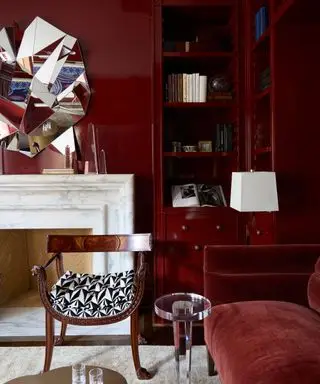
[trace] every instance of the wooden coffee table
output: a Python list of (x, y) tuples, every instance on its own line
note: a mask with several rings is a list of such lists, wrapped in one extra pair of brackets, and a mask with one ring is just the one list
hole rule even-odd
[[(72, 366), (67, 366), (51, 370), (43, 374), (34, 375), (30, 376), (25, 376), (11, 380), (4, 384), (58, 384), (68, 384), (72, 383)], [(127, 382), (123, 376), (117, 372), (106, 368), (102, 368), (103, 374), (104, 382), (110, 384), (127, 384)], [(97, 368), (94, 366), (86, 366), (87, 383), (89, 383), (88, 373), (91, 368)]]

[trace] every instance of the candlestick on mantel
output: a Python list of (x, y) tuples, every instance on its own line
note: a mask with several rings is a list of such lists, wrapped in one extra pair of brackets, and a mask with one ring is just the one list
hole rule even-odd
[(5, 150), (6, 146), (5, 142), (1, 142), (0, 145), (0, 175), (6, 174), (5, 173), (5, 163), (4, 165), (5, 159), (4, 160), (5, 155)]
[(72, 160), (71, 157), (70, 146), (68, 145), (66, 145), (65, 150), (65, 168), (71, 168), (71, 164)]
[(99, 168), (99, 173), (102, 174), (107, 174), (106, 156), (105, 151), (103, 149), (100, 151)]

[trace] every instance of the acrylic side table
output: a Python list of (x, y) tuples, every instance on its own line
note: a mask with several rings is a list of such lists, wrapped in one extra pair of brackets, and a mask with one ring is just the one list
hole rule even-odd
[[(211, 304), (208, 299), (200, 295), (192, 293), (174, 293), (162, 296), (157, 299), (154, 304), (155, 312), (159, 317), (173, 322), (173, 327), (177, 381), (179, 383), (181, 379), (184, 381), (191, 382), (191, 359), (192, 337), (192, 322), (203, 319), (211, 313)], [(186, 379), (181, 377), (180, 368), (180, 356), (186, 354), (187, 366)], [(183, 340), (183, 345), (181, 345), (181, 340)]]

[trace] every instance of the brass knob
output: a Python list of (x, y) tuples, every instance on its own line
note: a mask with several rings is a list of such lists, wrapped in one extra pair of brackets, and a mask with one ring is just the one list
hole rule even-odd
[(261, 230), (257, 230), (256, 233), (258, 236), (262, 235), (262, 231)]
[(217, 231), (221, 231), (222, 229), (221, 225), (217, 224), (219, 225), (216, 225), (216, 227)]
[(201, 249), (200, 245), (194, 245), (194, 247), (193, 247), (195, 251), (199, 251)]
[(184, 225), (181, 226), (183, 227), (181, 227), (183, 231), (187, 231), (189, 229), (188, 226)]

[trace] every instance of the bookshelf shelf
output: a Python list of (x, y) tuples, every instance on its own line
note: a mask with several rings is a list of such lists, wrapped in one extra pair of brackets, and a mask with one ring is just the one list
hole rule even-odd
[(194, 158), (217, 157), (232, 157), (236, 155), (234, 152), (164, 152), (164, 156), (167, 157), (187, 158)]
[(271, 87), (269, 85), (269, 87), (260, 92), (256, 94), (255, 95), (254, 97), (256, 101), (263, 100), (265, 98), (270, 96), (271, 91)]
[(230, 52), (214, 51), (216, 52), (163, 52), (163, 57), (166, 58), (232, 58), (234, 53)]
[(257, 148), (254, 150), (254, 154), (257, 155), (265, 154), (273, 152), (272, 151), (272, 150), (271, 146), (266, 146), (268, 147)]
[(222, 210), (227, 210), (231, 208), (227, 207), (176, 207), (167, 206), (163, 207), (163, 212), (167, 214), (186, 214), (194, 212), (194, 213), (207, 214), (211, 214), (215, 212), (218, 212)]
[(269, 27), (268, 27), (265, 32), (261, 35), (259, 39), (253, 43), (253, 51), (255, 51), (263, 47), (269, 41), (271, 28)]
[(164, 105), (165, 108), (227, 108), (235, 106), (235, 102), (228, 100), (227, 101), (223, 101), (203, 102), (165, 102)]

